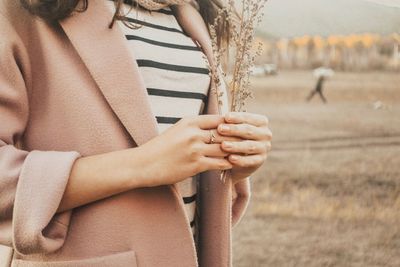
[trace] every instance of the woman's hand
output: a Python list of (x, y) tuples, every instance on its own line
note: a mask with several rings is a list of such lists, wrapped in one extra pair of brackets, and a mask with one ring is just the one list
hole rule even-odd
[[(195, 174), (209, 170), (226, 170), (232, 168), (232, 163), (225, 157), (229, 154), (222, 150), (220, 143), (225, 140), (237, 141), (241, 138), (231, 137), (225, 137), (218, 134), (216, 129), (219, 124), (224, 123), (224, 116), (218, 115), (199, 115), (201, 116), (186, 117), (182, 119), (158, 136), (146, 143), (132, 150), (136, 154), (132, 156), (132, 168), (140, 170), (140, 174), (135, 177), (137, 180), (146, 181), (145, 186), (155, 186), (176, 183)], [(209, 144), (210, 140), (210, 130), (213, 131), (216, 138), (213, 144)]]
[(241, 139), (238, 141), (223, 141), (221, 145), (223, 151), (229, 153), (228, 160), (234, 166), (229, 171), (229, 175), (235, 184), (236, 183), (249, 176), (261, 166), (266, 160), (268, 152), (271, 148), (272, 133), (268, 126), (268, 118), (262, 115), (243, 112), (230, 112), (225, 115), (225, 123), (220, 124), (217, 129), (219, 134), (226, 137), (235, 137)]
[[(203, 115), (184, 118), (153, 139), (140, 146), (93, 155), (81, 157), (74, 162), (66, 189), (57, 212), (64, 211), (132, 189), (171, 184), (176, 183), (200, 172), (213, 169), (218, 170), (232, 169), (232, 165), (225, 157), (229, 154), (221, 149), (220, 143), (225, 140), (237, 141), (241, 139), (234, 137), (225, 137), (218, 134), (216, 129), (218, 125), (224, 122), (224, 117), (219, 115)], [(214, 132), (215, 144), (210, 144), (210, 130)]]

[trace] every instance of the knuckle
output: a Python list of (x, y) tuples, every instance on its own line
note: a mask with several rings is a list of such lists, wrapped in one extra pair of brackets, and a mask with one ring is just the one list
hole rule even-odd
[(190, 158), (194, 160), (197, 160), (201, 155), (201, 148), (199, 144), (193, 144), (191, 147), (189, 154), (190, 152)]
[(198, 138), (197, 140), (197, 136), (192, 134), (192, 135), (189, 136), (188, 139), (189, 144), (193, 144), (197, 142)]
[(257, 150), (257, 148), (255, 144), (253, 143), (251, 143), (248, 148), (248, 152), (251, 153), (255, 153)]
[(201, 131), (193, 130), (189, 132), (189, 138), (188, 136), (189, 142), (190, 144), (194, 144), (200, 142), (198, 141), (202, 140), (202, 136), (200, 132)]
[(254, 132), (251, 126), (250, 125), (246, 125), (245, 128), (246, 135), (250, 137), (254, 135)]

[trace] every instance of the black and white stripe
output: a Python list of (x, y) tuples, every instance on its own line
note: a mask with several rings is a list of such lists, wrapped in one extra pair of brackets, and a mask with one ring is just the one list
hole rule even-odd
[(206, 103), (207, 97), (208, 96), (202, 93), (190, 92), (185, 92), (177, 91), (162, 89), (151, 88), (147, 88), (147, 91), (149, 95), (163, 96), (166, 97), (184, 98), (193, 99), (199, 99), (203, 101), (203, 103)]
[(156, 61), (142, 59), (138, 59), (137, 62), (140, 68), (141, 67), (145, 67), (161, 69), (166, 70), (179, 72), (183, 72), (199, 74), (204, 74), (209, 75), (209, 69), (207, 68), (203, 68), (188, 66), (169, 64)]
[(192, 46), (175, 44), (168, 43), (162, 42), (157, 41), (157, 40), (145, 38), (139, 36), (128, 34), (126, 36), (127, 41), (128, 40), (133, 40), (145, 42), (153, 45), (165, 47), (178, 49), (185, 50), (200, 51), (200, 48), (196, 46)]
[[(127, 21), (139, 26), (136, 30), (126, 27), (119, 21), (120, 26), (126, 38), (128, 47), (132, 53), (132, 59), (136, 60), (144, 80), (152, 109), (158, 124), (160, 134), (186, 116), (190, 116), (202, 114), (207, 100), (210, 81), (209, 71), (205, 57), (201, 50), (192, 39), (185, 34), (169, 7), (153, 12), (139, 8), (131, 11), (128, 15)], [(189, 224), (194, 235), (196, 231), (196, 212), (198, 175), (188, 178), (177, 184), (182, 197)], [(131, 7), (126, 5), (124, 12)], [(110, 7), (114, 6), (111, 2)]]

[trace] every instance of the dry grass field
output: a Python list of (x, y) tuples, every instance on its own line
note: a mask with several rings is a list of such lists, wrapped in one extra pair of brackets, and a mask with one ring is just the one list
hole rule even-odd
[(316, 81), (310, 72), (284, 72), (275, 77), (253, 78), (255, 98), (249, 101), (248, 111), (268, 115), (274, 136), (273, 149), (266, 164), (252, 178), (253, 195), (247, 214), (234, 231), (234, 266), (311, 266), (400, 266), (400, 73), (338, 73), (326, 83), (325, 94), (329, 103), (323, 104), (317, 96), (308, 104), (305, 99)]

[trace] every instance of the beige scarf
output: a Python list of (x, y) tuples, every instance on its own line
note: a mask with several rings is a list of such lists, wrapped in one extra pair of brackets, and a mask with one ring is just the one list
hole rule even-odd
[(151, 10), (159, 10), (166, 7), (170, 5), (178, 5), (191, 2), (191, 0), (135, 0), (139, 5), (146, 9)]

